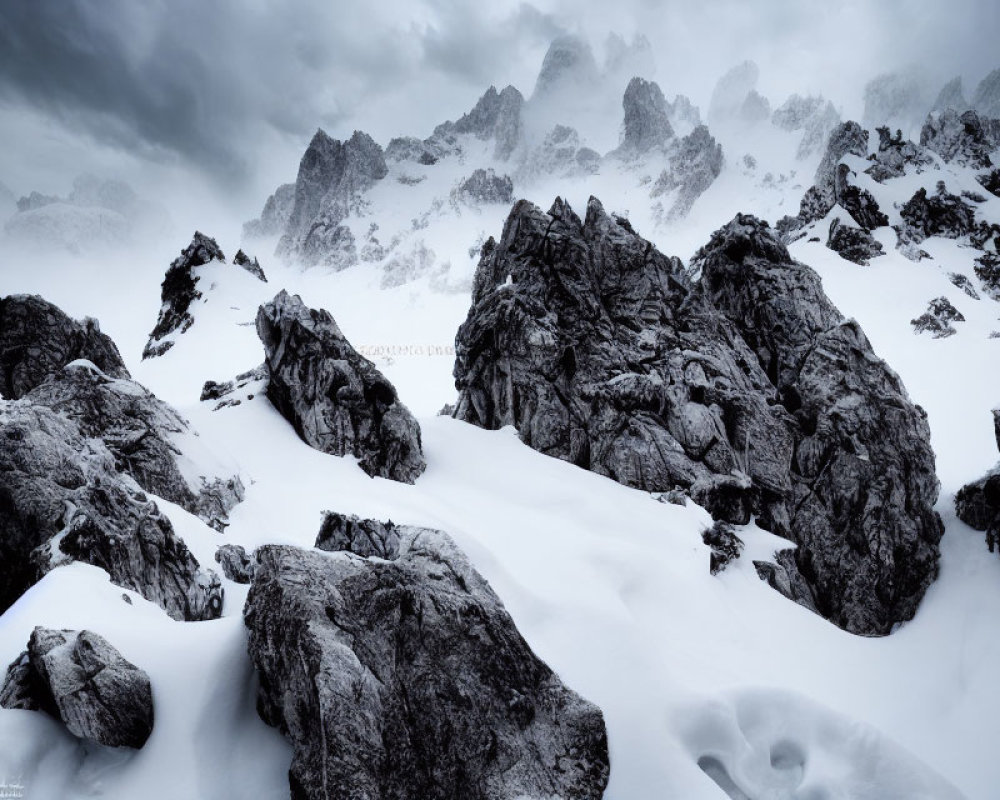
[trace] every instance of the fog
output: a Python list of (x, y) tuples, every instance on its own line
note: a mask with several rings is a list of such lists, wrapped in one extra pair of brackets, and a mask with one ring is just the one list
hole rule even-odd
[(759, 90), (777, 106), (791, 91), (823, 93), (848, 117), (860, 115), (864, 83), (874, 75), (891, 70), (918, 71), (932, 96), (946, 80), (961, 74), (967, 96), (995, 63), (1000, 7), (994, 0), (955, 0), (946, 4), (853, 0), (823, 4), (790, 0), (749, 3), (739, 0), (703, 3), (627, 0), (605, 3), (546, 0), (484, 4), (446, 0), (335, 4), (320, 0), (178, 0), (141, 4), (125, 0), (8, 0), (0, 5), (0, 178), (18, 197), (31, 191), (66, 195), (73, 177), (82, 172), (125, 179), (142, 194), (161, 199), (182, 227), (193, 220), (242, 219), (255, 215), (276, 184), (293, 180), (301, 153), (317, 126), (340, 138), (362, 128), (384, 144), (394, 135), (428, 135), (437, 123), (462, 115), (490, 84), (512, 84), (529, 96), (548, 45), (554, 37), (570, 32), (588, 39), (602, 65), (611, 32), (631, 41), (639, 33), (651, 42), (653, 75), (668, 96), (685, 92), (705, 111), (713, 85), (728, 68), (745, 59), (755, 59), (761, 71)]

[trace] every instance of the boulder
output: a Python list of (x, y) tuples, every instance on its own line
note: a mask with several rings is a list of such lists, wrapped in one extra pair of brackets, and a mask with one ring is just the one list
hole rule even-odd
[(1000, 169), (993, 169), (990, 172), (976, 176), (977, 181), (988, 191), (995, 196), (1000, 197)]
[(935, 194), (929, 195), (923, 186), (900, 208), (901, 225), (896, 229), (901, 244), (918, 244), (932, 236), (939, 236), (956, 239), (973, 233), (976, 227), (975, 218), (975, 208), (958, 196), (948, 193), (944, 181), (938, 181)]
[(108, 747), (142, 748), (153, 730), (154, 708), (150, 679), (145, 672), (127, 660), (102, 637), (90, 631), (58, 630), (36, 627), (30, 637), (26, 651), (8, 668), (6, 680), (0, 692), (0, 708), (46, 711), (63, 722), (72, 735)]
[(292, 423), (300, 437), (313, 448), (335, 455), (354, 455), (367, 474), (412, 483), (425, 469), (418, 423), (398, 398), (395, 388), (375, 367), (352, 347), (328, 312), (308, 309), (300, 298), (282, 291), (270, 302), (260, 307), (256, 322), (258, 334), (263, 342), (268, 373), (267, 395), (282, 415)]
[(77, 359), (86, 359), (112, 377), (128, 379), (129, 373), (114, 342), (101, 332), (97, 321), (89, 317), (81, 322), (72, 319), (54, 305), (37, 296), (13, 295), (0, 299), (0, 395), (9, 400), (18, 399)]
[(728, 565), (739, 557), (744, 547), (744, 543), (736, 534), (733, 526), (725, 522), (717, 521), (712, 527), (704, 530), (702, 534), (702, 540), (710, 549), (710, 574), (715, 575), (725, 570)]
[(0, 612), (6, 609), (45, 573), (67, 562), (80, 561), (103, 568), (115, 584), (135, 591), (179, 620), (213, 619), (221, 615), (223, 595), (218, 575), (202, 568), (155, 504), (139, 491), (132, 479), (117, 472), (114, 457), (101, 440), (84, 437), (77, 423), (41, 405), (10, 403), (0, 406), (0, 572)]
[(332, 552), (347, 551), (363, 557), (377, 557), (391, 560), (397, 558), (399, 554), (400, 531), (391, 521), (385, 523), (375, 520), (360, 519), (356, 516), (327, 511), (324, 515), (320, 531), (315, 544), (317, 548)]
[(830, 225), (826, 246), (848, 260), (863, 266), (869, 266), (870, 259), (884, 254), (884, 247), (866, 229), (842, 223), (839, 218), (834, 218)]
[(365, 797), (374, 800), (509, 800), (516, 797), (600, 799), (608, 779), (607, 739), (601, 711), (568, 689), (530, 649), (490, 587), (445, 533), (403, 526), (397, 555), (390, 559), (269, 545), (261, 548), (244, 616), (249, 632), (249, 655), (259, 675), (258, 710), (264, 721), (277, 727), (293, 744), (293, 757), (289, 775), (292, 796), (304, 800)]
[[(1000, 541), (1000, 463), (986, 473), (983, 477), (964, 486), (957, 493), (955, 499), (956, 515), (964, 522), (974, 529), (987, 532), (987, 543), (991, 553)], [(1000, 407), (992, 411), (994, 435), (998, 448), (1000, 448)]]
[[(560, 199), (547, 215), (523, 200), (513, 207), (500, 242), (487, 241), (474, 283), (472, 307), (456, 338), (456, 417), (490, 429), (514, 425), (523, 441), (536, 449), (648, 492), (666, 492), (681, 486), (718, 519), (743, 524), (751, 519), (799, 544), (794, 561), (813, 594), (810, 602), (827, 618), (856, 633), (887, 633), (895, 622), (910, 618), (936, 571), (941, 524), (932, 509), (938, 489), (925, 414), (911, 404), (896, 376), (874, 353), (855, 322), (845, 321), (823, 293), (817, 274), (793, 260), (765, 223), (742, 215), (716, 233), (687, 270), (634, 233), (626, 221), (610, 217), (593, 197), (583, 221)], [(874, 545), (890, 537), (892, 550)]]
[(911, 321), (916, 334), (930, 332), (933, 338), (945, 338), (953, 335), (957, 332), (952, 323), (965, 321), (965, 317), (957, 310), (947, 298), (939, 297), (930, 301), (926, 312)]
[(219, 563), (226, 578), (240, 584), (247, 584), (251, 582), (255, 566), (251, 557), (242, 546), (228, 543), (218, 546), (215, 555), (215, 561)]
[(469, 177), (462, 181), (452, 194), (454, 200), (472, 206), (477, 206), (485, 204), (500, 204), (507, 205), (513, 200), (513, 183), (510, 177), (506, 175), (497, 175), (493, 168), (485, 169), (480, 169), (475, 170)]

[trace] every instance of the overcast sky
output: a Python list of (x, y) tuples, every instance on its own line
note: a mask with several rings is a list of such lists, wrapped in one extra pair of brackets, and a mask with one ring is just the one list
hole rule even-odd
[(848, 116), (859, 114), (864, 81), (878, 72), (915, 64), (939, 83), (962, 73), (969, 96), (980, 78), (999, 64), (1000, 4), (995, 0), (786, 0), (614, 1), (459, 2), (455, 0), (69, 0), (1, 0), (0, 5), (0, 179), (19, 195), (34, 189), (65, 194), (73, 176), (85, 170), (128, 179), (139, 189), (169, 179), (233, 197), (235, 205), (260, 207), (269, 188), (294, 177), (300, 154), (317, 126), (340, 138), (363, 128), (384, 144), (395, 134), (428, 135), (435, 124), (465, 112), (488, 85), (512, 83), (529, 95), (549, 41), (563, 32), (579, 33), (592, 42), (600, 62), (606, 35), (643, 33), (653, 44), (657, 78), (668, 97), (683, 91), (705, 108), (713, 84), (726, 69), (748, 57), (761, 67), (761, 90), (778, 104), (791, 90), (825, 92)]

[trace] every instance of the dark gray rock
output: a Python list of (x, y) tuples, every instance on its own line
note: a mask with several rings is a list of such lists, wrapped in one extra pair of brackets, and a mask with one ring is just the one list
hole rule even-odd
[(960, 113), (952, 109), (948, 109), (938, 114), (929, 116), (921, 131), (920, 144), (935, 152), (947, 163), (953, 163), (978, 169), (993, 166), (989, 154), (996, 148), (976, 111)]
[(696, 201), (711, 185), (721, 172), (723, 164), (723, 149), (709, 133), (707, 126), (699, 126), (690, 134), (675, 142), (670, 149), (670, 167), (662, 172), (654, 184), (650, 197), (656, 198), (677, 189), (674, 201), (664, 216), (665, 221), (674, 221), (687, 216)]
[(480, 168), (476, 170), (455, 189), (452, 196), (456, 201), (465, 203), (472, 206), (477, 206), (485, 204), (509, 204), (513, 198), (513, 183), (510, 177), (506, 175), (497, 175), (493, 168), (485, 169)]
[(1000, 118), (1000, 67), (989, 73), (978, 85), (972, 99), (972, 107), (984, 117), (993, 118)]
[(957, 332), (952, 323), (965, 321), (965, 317), (957, 310), (947, 298), (939, 297), (930, 301), (926, 312), (910, 322), (916, 334), (930, 332), (933, 338), (944, 338), (952, 335)]
[(73, 361), (83, 359), (91, 361), (107, 374), (115, 377), (128, 378), (129, 374), (114, 342), (100, 331), (98, 322), (90, 317), (80, 322), (70, 318), (57, 307), (38, 296), (13, 295), (0, 299), (0, 395), (11, 401), (20, 398)]
[(970, 104), (965, 98), (962, 85), (962, 80), (961, 76), (957, 76), (943, 86), (936, 100), (931, 108), (931, 112), (942, 112), (946, 110), (951, 109), (959, 113), (963, 113), (971, 108)]
[(255, 565), (253, 560), (242, 546), (228, 543), (218, 546), (215, 555), (215, 561), (219, 563), (226, 578), (240, 584), (249, 584), (253, 576)]
[(48, 408), (21, 402), (0, 406), (0, 563), (0, 612), (6, 609), (47, 571), (75, 560), (95, 565), (107, 571), (113, 583), (134, 591), (163, 608), (171, 617), (181, 620), (213, 619), (221, 614), (223, 595), (217, 574), (202, 568), (156, 505), (140, 492), (131, 479), (116, 472), (114, 456), (100, 440), (83, 437), (76, 423)]
[(712, 527), (704, 530), (702, 534), (702, 540), (710, 549), (710, 574), (715, 575), (725, 570), (730, 563), (739, 557), (744, 547), (744, 543), (736, 534), (733, 526), (725, 522), (717, 521)]
[(932, 236), (939, 236), (956, 239), (972, 234), (976, 228), (975, 219), (975, 209), (958, 196), (948, 193), (944, 181), (938, 181), (935, 194), (929, 196), (925, 188), (921, 187), (900, 210), (902, 221), (897, 231), (901, 244), (917, 244)]
[(879, 143), (877, 151), (869, 158), (875, 163), (864, 171), (880, 183), (893, 178), (902, 177), (906, 172), (908, 166), (912, 166), (914, 172), (919, 174), (934, 163), (932, 157), (928, 155), (924, 149), (903, 138), (901, 131), (897, 130), (894, 137), (889, 129), (883, 126), (878, 128)]
[(260, 308), (257, 317), (257, 331), (263, 343), (269, 377), (267, 396), (306, 443), (318, 450), (340, 456), (351, 454), (359, 459), (359, 466), (369, 474), (412, 484), (426, 467), (421, 448), (419, 425), (399, 399), (393, 386), (375, 367), (352, 347), (328, 312), (308, 309), (299, 298), (282, 291), (273, 300)]
[[(501, 161), (507, 161), (523, 141), (523, 129), (522, 114), (524, 99), (520, 92), (512, 86), (506, 86), (499, 94), (492, 85), (472, 110), (456, 121), (443, 123), (436, 128), (433, 135), (426, 143), (433, 157), (438, 153), (447, 151), (449, 142), (459, 135), (472, 135), (481, 140), (494, 140), (494, 157)], [(420, 157), (421, 163), (429, 163), (424, 157)]]
[[(200, 396), (200, 401), (215, 400), (219, 401), (213, 410), (240, 404), (244, 398), (250, 401), (259, 391), (264, 391), (269, 377), (266, 365), (263, 364), (238, 375), (233, 379), (225, 382), (207, 381), (203, 386)], [(236, 397), (237, 393), (241, 393), (242, 397)]]
[(977, 175), (977, 181), (988, 191), (995, 196), (1000, 197), (1000, 169), (995, 169), (985, 174)]
[(382, 149), (368, 134), (357, 131), (345, 142), (333, 139), (318, 129), (300, 162), (293, 206), (277, 251), (280, 256), (296, 258), (308, 266), (326, 262), (332, 250), (332, 266), (346, 266), (344, 259), (346, 228), (341, 224), (370, 187), (386, 176), (388, 171)]
[(279, 728), (295, 748), (289, 775), (292, 797), (310, 800), (364, 797), (373, 800), (508, 800), (519, 797), (600, 799), (608, 779), (607, 741), (601, 711), (563, 686), (556, 675), (532, 653), (491, 588), (446, 535), (435, 530), (402, 527), (398, 557), (388, 560), (273, 546), (262, 547), (244, 615), (249, 632), (249, 653), (260, 677), (257, 708), (264, 721)]
[(36, 627), (30, 637), (26, 651), (8, 668), (6, 681), (0, 692), (0, 707), (45, 711), (63, 722), (72, 735), (109, 747), (143, 748), (153, 729), (154, 707), (150, 680), (145, 672), (127, 660), (102, 637), (90, 631), (58, 630)]
[(189, 424), (173, 409), (136, 382), (126, 379), (113, 379), (85, 362), (67, 367), (27, 394), (25, 398), (28, 402), (49, 408), (73, 420), (84, 436), (100, 439), (114, 456), (116, 469), (131, 476), (142, 489), (181, 506), (219, 531), (226, 528), (229, 511), (243, 500), (244, 488), (239, 476), (202, 475), (196, 480), (186, 476), (180, 460), (188, 457), (181, 452), (179, 437), (193, 435)]
[[(986, 542), (991, 553), (1000, 543), (1000, 463), (978, 480), (966, 485), (957, 492), (955, 500), (956, 514), (964, 522), (974, 529), (987, 532)], [(1000, 448), (1000, 408), (992, 410), (994, 435), (998, 448)]]
[(241, 248), (234, 258), (233, 263), (256, 277), (263, 282), (267, 283), (267, 279), (256, 257), (252, 258), (245, 253)]
[(979, 295), (976, 291), (972, 282), (967, 276), (957, 273), (949, 273), (948, 277), (951, 283), (962, 290), (968, 296), (976, 300), (980, 299)]
[(743, 524), (756, 514), (758, 523), (798, 543), (794, 561), (813, 594), (812, 603), (824, 616), (854, 633), (887, 633), (895, 622), (910, 618), (936, 571), (940, 523), (932, 509), (938, 489), (925, 414), (910, 403), (897, 377), (873, 353), (857, 324), (843, 319), (823, 293), (816, 273), (793, 260), (764, 223), (742, 215), (717, 233), (691, 264), (701, 280), (692, 284), (679, 260), (666, 258), (592, 199), (583, 222), (559, 199), (548, 214), (523, 201), (514, 206), (500, 242), (488, 241), (475, 278), (472, 308), (456, 339), (456, 417), (492, 429), (514, 424), (525, 444), (645, 491), (666, 492), (681, 486), (718, 519)]
[(161, 356), (174, 345), (174, 336), (185, 332), (195, 323), (190, 310), (191, 304), (203, 296), (197, 287), (200, 277), (194, 270), (213, 261), (225, 262), (225, 256), (214, 239), (196, 231), (191, 242), (170, 265), (161, 284), (161, 307), (158, 318), (143, 352), (143, 359)]
[(830, 225), (826, 246), (848, 260), (863, 266), (869, 266), (870, 259), (884, 254), (884, 249), (880, 242), (874, 239), (869, 231), (843, 223), (835, 218)]
[(261, 216), (257, 219), (249, 221), (243, 225), (243, 235), (245, 239), (249, 239), (278, 236), (285, 231), (294, 206), (295, 196), (295, 184), (289, 183), (280, 185), (266, 201)]
[(654, 82), (635, 77), (629, 83), (623, 96), (624, 128), (622, 142), (616, 153), (619, 157), (632, 158), (642, 156), (654, 148), (664, 146), (675, 137), (669, 118), (669, 107), (660, 87)]
[(1000, 302), (1000, 255), (993, 252), (986, 252), (975, 260), (974, 271), (977, 277), (981, 282), (984, 293), (992, 299)]
[(356, 516), (327, 511), (324, 515), (320, 531), (315, 544), (317, 548), (328, 551), (347, 551), (363, 557), (376, 557), (393, 560), (399, 556), (400, 533), (398, 528), (390, 521), (385, 523), (375, 520), (361, 519)]

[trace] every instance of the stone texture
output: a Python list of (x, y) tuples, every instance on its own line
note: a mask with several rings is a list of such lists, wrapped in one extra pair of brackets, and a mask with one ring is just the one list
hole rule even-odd
[(399, 556), (400, 531), (391, 521), (385, 523), (375, 520), (360, 519), (356, 516), (327, 511), (324, 515), (322, 525), (315, 544), (317, 548), (328, 551), (347, 551), (363, 557), (377, 557), (392, 560)]
[(114, 457), (100, 440), (83, 437), (76, 423), (42, 406), (11, 402), (0, 407), (0, 574), (0, 612), (6, 609), (46, 572), (74, 559), (103, 568), (115, 584), (135, 591), (179, 620), (213, 619), (221, 614), (223, 596), (217, 574), (203, 570), (157, 506), (138, 490), (132, 480), (116, 472)]
[(240, 248), (234, 258), (233, 263), (256, 277), (263, 282), (267, 282), (266, 277), (256, 257), (251, 258)]
[(87, 359), (111, 376), (129, 378), (129, 373), (114, 342), (101, 332), (97, 321), (89, 318), (77, 323), (57, 307), (38, 296), (13, 295), (0, 299), (0, 395), (9, 400), (18, 399), (77, 359)]
[[(964, 486), (956, 493), (955, 502), (957, 517), (974, 529), (987, 532), (987, 544), (991, 553), (1000, 543), (1000, 463), (986, 473), (983, 477)], [(993, 434), (999, 449), (1000, 447), (1000, 408), (992, 410)]]
[(897, 231), (901, 244), (918, 244), (931, 236), (940, 236), (954, 239), (969, 235), (975, 230), (975, 209), (958, 196), (948, 193), (944, 181), (938, 181), (935, 194), (929, 195), (923, 186), (900, 208), (901, 224)]
[(736, 534), (733, 526), (718, 520), (711, 528), (704, 529), (702, 536), (703, 541), (710, 549), (710, 574), (715, 575), (725, 570), (728, 565), (739, 557), (744, 547), (744, 543)]
[(413, 483), (426, 467), (421, 450), (419, 425), (399, 399), (393, 386), (376, 368), (350, 345), (329, 313), (307, 308), (298, 296), (291, 296), (283, 291), (260, 308), (257, 317), (257, 331), (263, 343), (269, 378), (266, 394), (282, 415), (291, 422), (302, 439), (316, 449), (336, 455), (354, 455), (367, 474)]
[(884, 254), (884, 248), (866, 229), (845, 224), (835, 218), (830, 225), (826, 247), (839, 253), (845, 259), (863, 266), (869, 266), (870, 259)]
[(187, 331), (195, 322), (191, 312), (191, 304), (203, 296), (197, 287), (200, 277), (195, 270), (199, 267), (215, 261), (225, 262), (225, 256), (214, 239), (196, 231), (191, 242), (170, 265), (161, 284), (161, 307), (158, 318), (143, 352), (143, 359), (161, 356), (174, 345), (173, 336)]
[(456, 339), (456, 417), (491, 429), (514, 424), (525, 444), (645, 491), (666, 492), (680, 486), (721, 520), (743, 524), (756, 514), (758, 523), (800, 544), (792, 564), (812, 591), (811, 603), (826, 617), (852, 632), (885, 634), (895, 622), (910, 618), (936, 571), (940, 523), (932, 509), (938, 489), (925, 414), (910, 403), (896, 375), (875, 355), (855, 322), (845, 321), (822, 292), (817, 274), (793, 260), (766, 224), (742, 215), (716, 233), (691, 264), (700, 279), (693, 283), (679, 261), (665, 257), (592, 199), (583, 222), (559, 199), (547, 215), (525, 201), (514, 206), (499, 243), (488, 241), (475, 278), (472, 308)]
[(621, 158), (636, 158), (644, 155), (654, 148), (664, 146), (675, 137), (669, 118), (669, 107), (660, 87), (654, 82), (635, 77), (629, 83), (623, 96), (624, 128), (621, 144), (616, 153)]
[(687, 216), (696, 201), (711, 185), (723, 170), (723, 149), (711, 135), (706, 126), (698, 126), (688, 135), (676, 141), (670, 149), (670, 167), (662, 172), (654, 184), (650, 197), (655, 198), (676, 190), (672, 206), (662, 214), (665, 222), (675, 221)]
[(219, 531), (226, 528), (229, 511), (243, 499), (244, 487), (239, 476), (201, 475), (196, 479), (190, 475), (192, 466), (203, 472), (209, 471), (181, 451), (180, 439), (194, 436), (189, 424), (171, 407), (132, 380), (111, 378), (86, 362), (78, 362), (65, 368), (25, 396), (27, 401), (53, 410), (73, 420), (84, 436), (100, 439), (114, 456), (116, 469), (131, 476), (142, 489), (181, 506)]
[(989, 154), (996, 148), (996, 143), (992, 141), (979, 116), (971, 110), (960, 113), (952, 109), (948, 109), (938, 114), (929, 116), (921, 131), (920, 144), (938, 154), (944, 162), (980, 169), (993, 166)]
[(0, 707), (46, 711), (62, 721), (72, 735), (109, 747), (142, 748), (153, 730), (154, 710), (150, 680), (145, 672), (127, 660), (102, 637), (90, 631), (58, 630), (36, 627), (30, 637), (26, 651), (9, 667), (5, 684), (0, 691)]
[(228, 543), (218, 546), (215, 555), (215, 561), (219, 563), (226, 578), (240, 584), (249, 584), (253, 576), (255, 565), (253, 560), (242, 546)]
[[(494, 143), (494, 159), (507, 162), (523, 141), (523, 130), (522, 113), (525, 99), (514, 86), (507, 86), (499, 92), (491, 85), (471, 111), (456, 121), (443, 123), (436, 128), (433, 135), (424, 143), (432, 157), (436, 158), (453, 147), (457, 136), (470, 135), (484, 141), (492, 139)], [(423, 163), (428, 163), (426, 156), (420, 155), (417, 160)]]
[(904, 139), (900, 131), (893, 136), (888, 128), (883, 126), (878, 128), (879, 143), (877, 151), (868, 158), (875, 163), (864, 171), (880, 183), (905, 175), (908, 166), (912, 166), (914, 171), (919, 174), (934, 163), (933, 158), (921, 147), (908, 140)]
[(977, 175), (977, 181), (988, 191), (995, 196), (1000, 197), (1000, 169), (995, 169), (985, 174)]
[(949, 273), (948, 277), (951, 283), (962, 290), (968, 296), (976, 300), (980, 299), (979, 295), (976, 291), (972, 282), (967, 276), (957, 273)]
[(454, 200), (472, 206), (477, 206), (485, 204), (500, 204), (509, 205), (513, 198), (513, 183), (510, 177), (506, 175), (497, 175), (493, 168), (485, 169), (480, 168), (475, 170), (470, 176), (462, 181), (452, 194)]
[(272, 195), (268, 197), (260, 217), (243, 224), (243, 238), (248, 239), (279, 236), (286, 228), (294, 206), (295, 194), (295, 184), (287, 183), (278, 187)]
[(953, 335), (957, 332), (952, 323), (965, 321), (965, 317), (957, 310), (947, 298), (939, 297), (930, 301), (926, 312), (911, 321), (916, 334), (930, 332), (933, 338), (944, 338)]
[(493, 591), (446, 535), (436, 530), (400, 527), (399, 554), (391, 560), (267, 545), (258, 551), (258, 566), (243, 616), (250, 631), (249, 652), (260, 677), (257, 709), (264, 721), (280, 729), (295, 748), (289, 775), (292, 797), (308, 800), (364, 797), (373, 800), (511, 800), (516, 797), (600, 799), (608, 779), (607, 741), (601, 711), (563, 686), (556, 675), (532, 653)]

